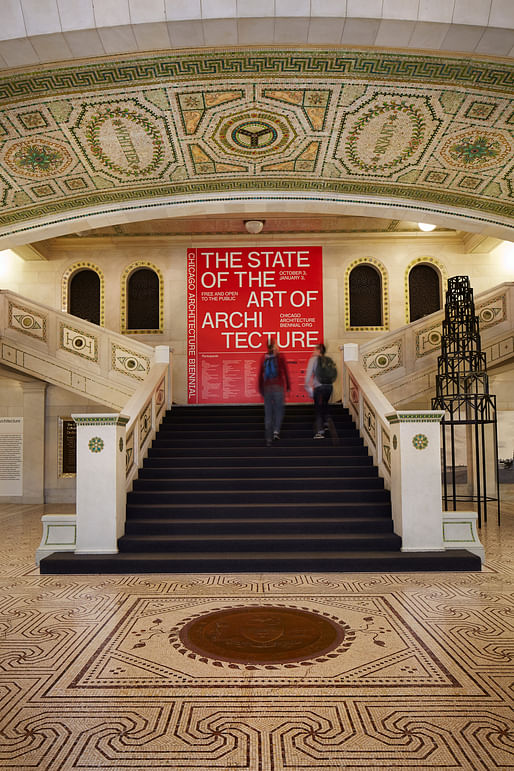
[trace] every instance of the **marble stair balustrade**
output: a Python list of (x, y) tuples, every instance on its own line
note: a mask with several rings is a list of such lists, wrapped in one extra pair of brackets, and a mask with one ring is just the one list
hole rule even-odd
[[(437, 312), (384, 334), (359, 347), (359, 359), (368, 376), (372, 378), (396, 408), (411, 408), (429, 404), (435, 392), (435, 376), (437, 372), (437, 358), (440, 353), (441, 334), (444, 308)], [(488, 368), (514, 361), (514, 282), (505, 282), (475, 296), (476, 312), (479, 318), (482, 348), (485, 352)]]
[(148, 375), (154, 360), (154, 348), (66, 313), (54, 309), (6, 290), (0, 290), (0, 364), (83, 396), (115, 410), (122, 409)]

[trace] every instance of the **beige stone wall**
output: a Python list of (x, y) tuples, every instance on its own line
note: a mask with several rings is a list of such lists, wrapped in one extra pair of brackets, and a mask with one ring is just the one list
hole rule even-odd
[(345, 330), (345, 277), (348, 266), (356, 260), (371, 258), (383, 266), (388, 280), (389, 328), (394, 329), (405, 324), (405, 273), (412, 262), (421, 259), (433, 261), (442, 266), (448, 276), (460, 274), (469, 275), (476, 294), (504, 281), (514, 281), (514, 270), (506, 264), (499, 253), (467, 253), (464, 240), (452, 231), (426, 235), (414, 233), (356, 234), (310, 238), (302, 236), (261, 237), (257, 240), (222, 236), (218, 238), (186, 238), (156, 237), (149, 239), (138, 237), (103, 238), (91, 237), (57, 239), (37, 245), (49, 259), (39, 262), (23, 262), (14, 256), (4, 272), (2, 286), (60, 310), (63, 273), (77, 262), (90, 262), (99, 267), (105, 276), (105, 326), (120, 332), (120, 298), (121, 277), (128, 266), (141, 259), (160, 269), (164, 279), (164, 329), (161, 335), (135, 335), (138, 339), (151, 345), (166, 344), (173, 348), (173, 393), (175, 402), (185, 402), (185, 322), (186, 314), (185, 259), (187, 246), (208, 245), (212, 246), (266, 244), (276, 246), (285, 245), (322, 244), (324, 256), (324, 287), (325, 337), (333, 356), (344, 342), (363, 342), (380, 337), (378, 332), (349, 332)]
[(1, 497), (2, 502), (65, 503), (73, 503), (75, 499), (75, 477), (64, 477), (61, 473), (62, 468), (59, 463), (59, 418), (69, 418), (74, 413), (107, 412), (106, 408), (65, 390), (52, 385), (45, 385), (40, 381), (19, 375), (0, 367), (0, 416), (24, 417), (24, 440), (23, 495), (22, 499)]

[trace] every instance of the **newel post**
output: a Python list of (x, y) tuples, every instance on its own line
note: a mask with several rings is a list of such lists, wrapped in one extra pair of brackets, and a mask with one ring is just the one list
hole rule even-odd
[(440, 425), (444, 411), (399, 411), (385, 415), (391, 427), (391, 495), (394, 526), (394, 530), (402, 539), (402, 551), (444, 550), (442, 519)]
[(72, 416), (77, 426), (76, 524), (77, 530), (76, 553), (118, 553), (117, 540), (123, 533), (125, 518), (126, 488), (126, 470), (125, 435), (128, 418), (121, 414), (85, 414)]

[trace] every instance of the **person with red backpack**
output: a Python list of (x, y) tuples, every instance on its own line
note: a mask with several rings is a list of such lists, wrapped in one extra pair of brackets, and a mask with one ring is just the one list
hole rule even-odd
[(307, 367), (305, 379), (305, 388), (314, 401), (315, 411), (315, 430), (314, 439), (325, 439), (325, 433), (329, 426), (329, 410), (328, 405), (333, 389), (333, 383), (337, 376), (337, 368), (332, 359), (326, 355), (326, 346), (321, 343), (316, 345)]
[(271, 339), (268, 342), (268, 350), (261, 362), (258, 384), (259, 390), (264, 399), (265, 427), (265, 439), (268, 446), (280, 438), (280, 433), (285, 407), (285, 390), (290, 391), (290, 382), (286, 359), (279, 351), (275, 340)]

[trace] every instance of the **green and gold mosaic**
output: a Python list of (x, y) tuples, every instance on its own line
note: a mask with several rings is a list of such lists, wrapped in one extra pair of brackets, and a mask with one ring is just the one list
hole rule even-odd
[(47, 217), (60, 221), (82, 216), (86, 210), (105, 214), (125, 205), (135, 208), (149, 206), (158, 201), (198, 200), (207, 195), (243, 192), (329, 194), (378, 202), (393, 198), (400, 205), (431, 205), (485, 221), (504, 223), (513, 217), (514, 138), (513, 69), (507, 62), (363, 51), (204, 50), (95, 62), (76, 67), (50, 67), (34, 73), (11, 73), (0, 81), (0, 226), (4, 233), (29, 230), (38, 218)]

